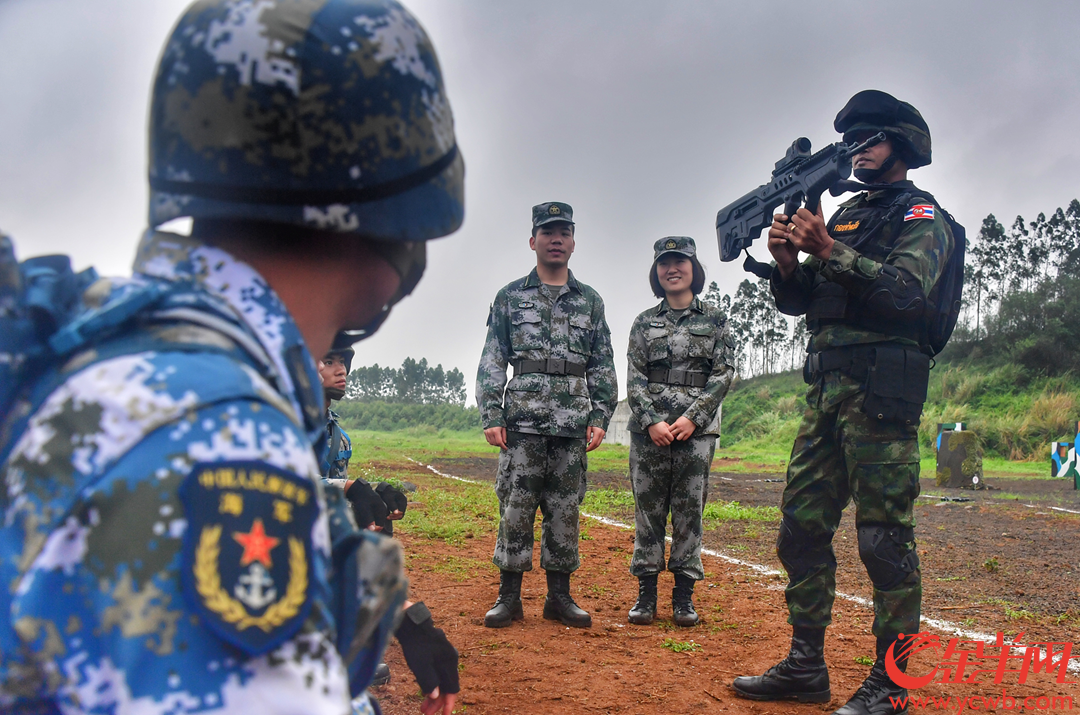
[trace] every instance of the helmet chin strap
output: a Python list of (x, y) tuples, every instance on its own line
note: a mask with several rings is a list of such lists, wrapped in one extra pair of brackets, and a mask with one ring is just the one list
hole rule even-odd
[(858, 180), (864, 183), (870, 184), (874, 183), (894, 166), (898, 158), (895, 153), (891, 153), (878, 169), (869, 169), (861, 168), (855, 169), (853, 173)]

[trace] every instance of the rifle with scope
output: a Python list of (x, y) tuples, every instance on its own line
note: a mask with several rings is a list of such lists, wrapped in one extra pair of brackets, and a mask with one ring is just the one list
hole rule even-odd
[[(833, 197), (849, 191), (864, 189), (866, 185), (847, 180), (851, 173), (851, 157), (885, 140), (885, 133), (879, 132), (860, 144), (833, 143), (811, 155), (811, 141), (803, 136), (795, 140), (780, 161), (776, 162), (771, 181), (746, 194), (719, 211), (716, 220), (716, 228), (722, 262), (732, 261), (760, 235), (761, 231), (772, 224), (775, 209), (783, 203), (785, 215), (791, 217), (805, 201), (805, 207), (812, 212), (817, 212), (821, 196), (827, 189)], [(770, 267), (752, 258), (747, 251), (744, 269), (763, 278), (768, 278)]]

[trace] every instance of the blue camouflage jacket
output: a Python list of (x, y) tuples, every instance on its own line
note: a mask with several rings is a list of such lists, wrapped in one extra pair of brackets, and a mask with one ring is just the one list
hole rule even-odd
[[(348, 478), (348, 464), (352, 455), (351, 440), (347, 432), (341, 429), (338, 415), (331, 410), (327, 410), (327, 420), (324, 438), (327, 446), (326, 453), (322, 458), (319, 472), (327, 479), (344, 480)], [(335, 440), (335, 434), (340, 435)]]
[[(7, 491), (0, 497), (5, 520), (0, 527), (0, 606), (11, 614), (0, 625), (0, 710), (5, 712), (126, 713), (345, 713), (370, 678), (393, 619), (361, 589), (361, 606), (343, 602), (331, 583), (357, 577), (367, 564), (382, 564), (403, 588), (398, 546), (359, 532), (339, 491), (322, 488), (314, 445), (325, 437), (319, 375), (294, 322), (277, 296), (253, 269), (219, 250), (180, 236), (155, 232), (141, 242), (132, 279), (101, 281), (89, 290), (87, 302), (104, 301), (158, 280), (175, 286), (168, 308), (148, 317), (128, 336), (151, 347), (101, 359), (94, 348), (76, 356), (63, 368), (65, 379), (37, 410), (1, 470)], [(354, 633), (373, 633), (366, 646), (350, 650)], [(364, 694), (355, 705), (371, 711)]]

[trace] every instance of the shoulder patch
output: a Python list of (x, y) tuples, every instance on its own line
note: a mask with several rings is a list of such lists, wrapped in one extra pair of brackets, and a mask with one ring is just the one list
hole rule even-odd
[(935, 207), (931, 204), (919, 204), (908, 209), (904, 216), (904, 222), (917, 219), (934, 219), (935, 213)]
[(313, 483), (264, 462), (252, 461), (197, 463), (181, 485), (179, 492), (187, 521), (181, 566), (184, 596), (212, 632), (250, 655), (260, 655), (278, 646), (298, 631), (310, 609), (313, 574), (312, 530), (318, 510)]

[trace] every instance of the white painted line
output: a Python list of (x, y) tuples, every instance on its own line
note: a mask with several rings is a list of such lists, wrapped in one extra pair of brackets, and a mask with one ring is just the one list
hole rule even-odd
[[(997, 636), (963, 629), (953, 622), (923, 617), (920, 626), (926, 626), (969, 641), (980, 641), (988, 643), (996, 643)], [(702, 547), (702, 553), (765, 575), (786, 575), (782, 572), (770, 567), (741, 560), (718, 551)], [(435, 468), (406, 456), (409, 461), (424, 467), (438, 476), (472, 484), (487, 484), (485, 482), (459, 477), (441, 472)], [(581, 515), (606, 525), (628, 530), (635, 528), (631, 525), (602, 516), (581, 512)], [(837, 591), (835, 596), (872, 610), (873, 606), (872, 601), (858, 596)], [(1080, 653), (1071, 656), (1067, 671), (1080, 673)], [(1010, 640), (1005, 640), (1006, 645), (1024, 646)], [(1076, 513), (1069, 510), (1051, 507), (1049, 508)], [(1038, 649), (1047, 657), (1045, 649)], [(667, 536), (666, 541), (672, 541), (671, 537)]]
[(1051, 506), (1049, 508), (1053, 510), (1070, 513), (1075, 514), (1080, 514), (1080, 511), (1073, 510)]
[(459, 477), (441, 472), (432, 466), (424, 464), (407, 456), (405, 458), (409, 461), (424, 467), (435, 474), (442, 477), (467, 483), (480, 485), (481, 484), (485, 484), (485, 482)]

